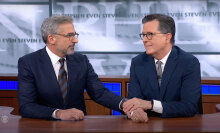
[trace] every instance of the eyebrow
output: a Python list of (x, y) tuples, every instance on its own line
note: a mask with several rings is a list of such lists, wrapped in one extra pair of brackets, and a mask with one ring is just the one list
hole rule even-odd
[(153, 33), (155, 32), (142, 32), (142, 34)]
[(77, 33), (75, 32), (68, 32), (70, 33), (66, 33), (66, 35), (72, 35)]

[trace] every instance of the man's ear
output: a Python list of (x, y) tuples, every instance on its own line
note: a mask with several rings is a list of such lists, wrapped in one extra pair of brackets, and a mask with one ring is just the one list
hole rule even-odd
[(172, 34), (171, 33), (167, 33), (166, 38), (167, 43), (170, 43), (171, 42)]
[(55, 44), (56, 40), (56, 37), (54, 35), (50, 34), (48, 36), (48, 44), (51, 44), (49, 45), (54, 44)]

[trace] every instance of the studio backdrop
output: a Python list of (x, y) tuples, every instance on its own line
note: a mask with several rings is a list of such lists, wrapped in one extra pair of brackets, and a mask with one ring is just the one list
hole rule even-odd
[(0, 5), (0, 74), (17, 74), (17, 61), (19, 57), (44, 47), (46, 47), (42, 40), (40, 31), (40, 27), (44, 19), (52, 15), (62, 15), (71, 16), (74, 20), (74, 25), (77, 33), (79, 33), (79, 42), (75, 47), (75, 51), (87, 55), (96, 72), (100, 75), (129, 75), (131, 59), (138, 54), (145, 51), (143, 44), (138, 34), (142, 32), (142, 25), (141, 20), (146, 15), (154, 13), (159, 13), (168, 15), (174, 18), (176, 25), (176, 29), (175, 44), (188, 52), (193, 54), (199, 59), (201, 66), (201, 75), (204, 77), (220, 77), (220, 0), (155, 0), (82, 0), (34, 0), (30, 1), (26, 0), (1, 0)]

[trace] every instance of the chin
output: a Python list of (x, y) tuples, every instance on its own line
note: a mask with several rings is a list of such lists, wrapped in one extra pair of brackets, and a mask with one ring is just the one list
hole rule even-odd
[(146, 54), (151, 55), (153, 53), (151, 51), (147, 51), (146, 49)]
[(70, 50), (72, 51), (67, 51), (67, 55), (73, 55), (74, 54), (74, 50)]

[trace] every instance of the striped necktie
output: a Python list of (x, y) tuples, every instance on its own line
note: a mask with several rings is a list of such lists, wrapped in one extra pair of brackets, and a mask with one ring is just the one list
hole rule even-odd
[(156, 63), (157, 65), (157, 70), (156, 68), (157, 72), (157, 77), (159, 85), (159, 87), (161, 87), (162, 73), (162, 62), (158, 60)]
[(64, 58), (60, 58), (59, 61), (61, 65), (59, 70), (58, 79), (59, 85), (62, 93), (63, 101), (65, 102), (66, 97), (67, 93), (67, 74), (64, 68), (64, 64), (65, 60)]

